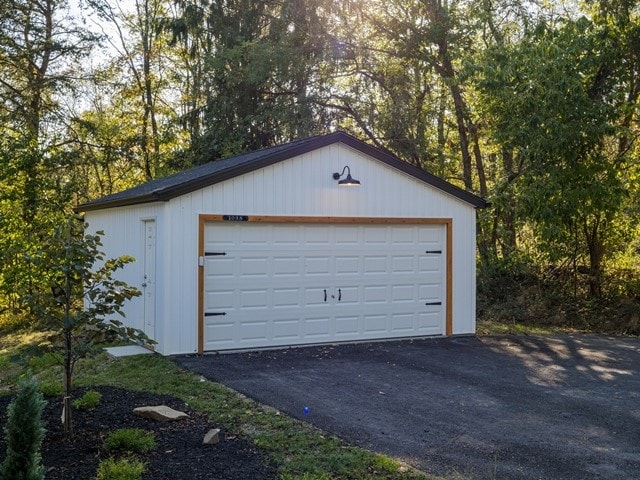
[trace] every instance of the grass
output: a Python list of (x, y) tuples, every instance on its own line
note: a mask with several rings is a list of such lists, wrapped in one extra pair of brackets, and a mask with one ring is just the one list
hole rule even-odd
[(544, 336), (555, 335), (565, 333), (575, 333), (577, 330), (566, 327), (554, 326), (534, 325), (516, 322), (510, 322), (494, 320), (485, 320), (477, 322), (477, 335), (529, 335)]
[[(279, 477), (284, 480), (295, 479), (318, 480), (349, 479), (369, 479), (402, 480), (435, 479), (410, 468), (391, 458), (354, 447), (307, 424), (280, 414), (272, 408), (261, 405), (220, 384), (208, 381), (202, 381), (201, 377), (180, 368), (168, 358), (155, 355), (148, 355), (113, 359), (104, 354), (94, 358), (80, 361), (76, 367), (74, 385), (90, 388), (97, 385), (107, 385), (135, 391), (142, 391), (175, 396), (182, 399), (195, 410), (208, 415), (213, 423), (224, 427), (228, 432), (246, 436), (252, 439), (261, 452), (279, 468)], [(22, 369), (29, 368), (37, 375), (42, 383), (49, 385), (62, 384), (62, 369), (58, 366), (39, 367), (49, 361), (22, 363)], [(0, 353), (11, 357), (26, 350), (20, 340), (0, 334)], [(3, 368), (0, 372), (1, 385), (9, 384), (19, 378), (19, 372), (14, 371), (8, 374)], [(23, 341), (29, 341), (32, 337), (27, 335), (20, 337)]]
[(4, 395), (9, 394), (11, 390), (17, 383), (21, 374), (24, 373), (26, 366), (25, 364), (30, 356), (38, 350), (42, 343), (46, 341), (47, 336), (47, 332), (15, 331), (14, 329), (0, 328), (0, 395)]

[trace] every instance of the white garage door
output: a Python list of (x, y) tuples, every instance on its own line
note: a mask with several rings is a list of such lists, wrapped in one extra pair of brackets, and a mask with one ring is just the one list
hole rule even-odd
[(445, 227), (441, 225), (380, 225), (210, 222), (205, 227), (204, 296), (204, 350), (208, 351), (432, 335), (443, 335), (445, 331)]

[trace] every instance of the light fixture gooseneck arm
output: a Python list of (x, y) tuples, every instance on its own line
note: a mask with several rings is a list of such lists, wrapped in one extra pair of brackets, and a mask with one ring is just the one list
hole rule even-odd
[(333, 178), (336, 180), (337, 180), (343, 176), (346, 170), (347, 172), (348, 170), (348, 175), (350, 175), (350, 168), (347, 164), (343, 169), (341, 173), (337, 173), (337, 172), (333, 174)]

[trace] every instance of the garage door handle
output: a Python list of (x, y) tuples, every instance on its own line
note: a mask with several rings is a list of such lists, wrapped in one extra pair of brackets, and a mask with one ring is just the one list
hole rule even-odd
[(338, 301), (341, 301), (341, 289), (338, 289), (339, 294), (338, 299)]
[(325, 288), (324, 290), (324, 300), (326, 303), (327, 299), (327, 292)]
[(442, 302), (440, 301), (436, 301), (438, 302), (427, 302), (424, 304), (428, 306), (431, 305), (442, 305)]

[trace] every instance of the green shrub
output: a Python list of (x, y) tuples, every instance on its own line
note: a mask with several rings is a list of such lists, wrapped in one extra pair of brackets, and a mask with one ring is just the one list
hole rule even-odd
[(39, 387), (42, 394), (47, 397), (59, 397), (63, 395), (63, 386), (62, 382), (43, 382)]
[(40, 448), (44, 433), (41, 416), (46, 402), (43, 398), (36, 379), (29, 377), (20, 382), (19, 390), (15, 398), (8, 407), (8, 418), (4, 429), (7, 447), (4, 461), (0, 467), (0, 479), (10, 480), (44, 480), (44, 469), (41, 462)]
[(119, 450), (136, 453), (142, 453), (147, 452), (155, 448), (156, 444), (154, 434), (137, 428), (125, 428), (114, 431), (105, 439), (104, 448), (109, 451), (115, 450)]
[(125, 459), (115, 460), (112, 458), (108, 458), (108, 459), (101, 461), (98, 468), (96, 480), (140, 480), (145, 470), (145, 464), (139, 460), (133, 459)]
[(79, 409), (86, 410), (96, 408), (100, 403), (102, 398), (102, 394), (94, 390), (90, 390), (86, 392), (81, 396), (73, 401), (73, 406)]

